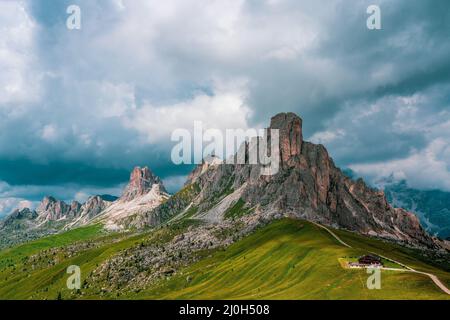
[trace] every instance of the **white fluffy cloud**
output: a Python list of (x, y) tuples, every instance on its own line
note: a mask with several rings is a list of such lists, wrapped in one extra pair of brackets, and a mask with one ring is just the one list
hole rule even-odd
[(0, 1), (0, 71), (0, 106), (11, 105), (17, 106), (18, 103), (23, 103), (35, 101), (38, 97), (39, 91), (39, 87), (38, 74), (30, 74), (30, 70), (34, 70), (34, 66), (36, 62), (35, 50), (35, 35), (37, 27), (33, 20), (26, 11), (24, 3), (20, 1)]
[[(427, 150), (440, 141), (448, 141), (448, 101), (441, 94), (446, 92), (450, 73), (448, 31), (449, 23), (439, 5), (407, 1), (381, 1), (383, 28), (380, 32), (365, 29), (367, 2), (329, 1), (325, 4), (317, 1), (277, 0), (246, 1), (144, 0), (77, 1), (82, 11), (82, 30), (70, 32), (65, 26), (66, 10), (64, 1), (26, 0), (20, 1), (0, 1), (0, 174), (11, 184), (36, 185), (25, 178), (36, 175), (44, 186), (61, 180), (66, 184), (76, 176), (53, 171), (56, 162), (59, 170), (77, 172), (80, 167), (85, 170), (77, 184), (96, 185), (100, 175), (94, 175), (98, 168), (128, 170), (135, 165), (148, 165), (164, 178), (181, 176), (182, 172), (168, 161), (171, 147), (170, 134), (176, 128), (192, 128), (194, 120), (200, 120), (209, 128), (244, 128), (267, 125), (270, 116), (282, 111), (294, 111), (304, 118), (305, 135), (327, 146), (339, 165), (362, 165), (375, 176), (384, 163), (399, 161), (423, 161)], [(450, 158), (447, 149), (443, 147), (435, 156), (438, 163)], [(121, 182), (121, 176), (107, 181), (112, 189)], [(23, 172), (23, 163), (38, 167)], [(67, 196), (52, 184), (53, 192)], [(46, 164), (50, 167), (47, 175), (42, 174)], [(428, 160), (436, 168), (445, 169)], [(87, 195), (79, 193), (78, 199)]]
[(248, 128), (248, 120), (251, 114), (251, 110), (245, 101), (245, 91), (238, 88), (230, 88), (226, 86), (219, 88), (215, 88), (212, 94), (198, 93), (191, 99), (171, 105), (155, 106), (146, 103), (124, 120), (127, 127), (137, 129), (151, 143), (170, 139), (171, 133), (176, 129), (186, 129), (192, 132), (195, 121), (201, 121), (204, 129), (220, 129), (223, 133), (227, 129)]

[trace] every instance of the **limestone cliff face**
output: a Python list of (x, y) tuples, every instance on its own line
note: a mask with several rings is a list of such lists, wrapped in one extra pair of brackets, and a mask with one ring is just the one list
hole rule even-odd
[(91, 197), (82, 205), (80, 209), (81, 213), (80, 216), (87, 217), (88, 219), (92, 219), (93, 218), (99, 214), (108, 207), (110, 203), (109, 201), (105, 201), (101, 196), (95, 196)]
[(101, 196), (97, 195), (89, 198), (87, 200), (84, 204), (72, 203), (72, 207), (77, 207), (77, 214), (73, 217), (72, 221), (65, 226), (65, 229), (69, 229), (74, 227), (79, 226), (85, 225), (89, 223), (98, 216), (114, 202), (104, 199), (106, 198)]
[(135, 167), (130, 176), (130, 180), (122, 195), (120, 199), (124, 201), (131, 201), (137, 197), (142, 196), (146, 194), (156, 185), (158, 186), (160, 191), (166, 193), (166, 191), (159, 177), (156, 176), (150, 171), (148, 167), (141, 168), (139, 167)]
[(197, 166), (188, 176), (187, 180), (185, 184), (186, 186), (196, 182), (198, 178), (208, 171), (209, 168), (213, 168), (218, 166), (222, 164), (222, 160), (219, 158), (215, 156), (209, 156), (202, 161), (202, 163)]
[(41, 222), (65, 220), (69, 221), (80, 218), (81, 216), (86, 217), (93, 218), (106, 208), (109, 203), (108, 201), (104, 201), (101, 196), (94, 196), (89, 198), (84, 204), (74, 201), (69, 205), (62, 201), (50, 196), (46, 196), (41, 202), (36, 210), (37, 216), (37, 220)]
[(80, 213), (82, 206), (82, 204), (77, 201), (73, 201), (70, 206), (69, 217), (69, 218), (73, 218), (77, 217)]
[[(361, 180), (354, 181), (346, 177), (336, 166), (324, 146), (310, 143), (303, 140), (301, 119), (293, 113), (281, 113), (272, 118), (270, 128), (279, 129), (281, 162), (279, 172), (271, 176), (261, 176), (259, 165), (221, 165), (205, 168), (196, 168), (189, 181), (191, 184), (193, 175), (201, 191), (196, 201), (200, 211), (206, 212), (205, 216), (214, 215), (215, 222), (221, 214), (210, 208), (217, 204), (217, 194), (234, 192), (228, 197), (235, 197), (229, 202), (231, 206), (238, 198), (244, 201), (249, 208), (256, 208), (261, 215), (267, 218), (284, 216), (299, 217), (358, 232), (362, 234), (403, 241), (411, 244), (431, 247), (435, 246), (435, 242), (422, 228), (416, 216), (404, 210), (391, 207), (382, 192), (371, 188)], [(223, 200), (220, 209), (224, 211)]]
[(135, 167), (131, 173), (129, 182), (120, 198), (100, 213), (99, 220), (103, 222), (108, 230), (118, 230), (136, 226), (141, 224), (137, 222), (143, 216), (148, 212), (153, 210), (170, 197), (165, 188), (160, 178), (153, 174), (148, 167)]
[(16, 222), (22, 220), (29, 220), (27, 221), (33, 220), (37, 217), (37, 213), (35, 211), (31, 210), (28, 208), (24, 208), (22, 209), (17, 209), (15, 210), (8, 216), (2, 221), (0, 223), (0, 230), (8, 226), (12, 225)]
[(42, 201), (36, 210), (38, 214), (38, 220), (43, 221), (54, 221), (66, 218), (71, 210), (71, 206), (67, 204), (63, 201), (58, 200), (50, 196), (46, 196)]
[(102, 196), (95, 196), (88, 199), (84, 204), (74, 201), (70, 205), (53, 197), (47, 196), (41, 202), (35, 211), (28, 208), (20, 209), (16, 210), (0, 222), (0, 248), (39, 238), (51, 234), (89, 223), (95, 217), (109, 206), (111, 202), (104, 200)]
[(301, 153), (303, 141), (302, 126), (302, 121), (299, 117), (292, 113), (280, 113), (272, 118), (270, 128), (273, 129), (278, 129), (280, 134), (280, 157), (282, 162), (286, 165), (290, 164), (294, 164), (298, 160)]

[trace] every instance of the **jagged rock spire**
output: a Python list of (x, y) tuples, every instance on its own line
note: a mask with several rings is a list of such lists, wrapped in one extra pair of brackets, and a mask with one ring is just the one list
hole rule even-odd
[(166, 192), (166, 191), (159, 177), (158, 177), (151, 172), (148, 167), (135, 167), (132, 172), (130, 176), (130, 180), (121, 197), (121, 200), (129, 201), (137, 197), (148, 193), (152, 188), (154, 184), (158, 185), (161, 192)]
[[(203, 171), (198, 168), (190, 175), (189, 183), (195, 181), (191, 178), (196, 176), (201, 192), (201, 200), (198, 211), (205, 210), (202, 214), (216, 220), (218, 209), (225, 211), (224, 207), (209, 209), (217, 200), (217, 194), (228, 194), (231, 180), (233, 192), (228, 199), (239, 197), (249, 208), (258, 207), (258, 213), (266, 219), (283, 216), (297, 217), (343, 228), (372, 236), (403, 241), (416, 245), (430, 247), (437, 246), (432, 238), (422, 229), (416, 216), (403, 210), (391, 207), (382, 192), (369, 187), (361, 180), (355, 181), (348, 179), (334, 163), (324, 146), (311, 143), (303, 140), (302, 129), (302, 119), (293, 113), (280, 113), (271, 119), (270, 129), (279, 129), (281, 167), (278, 174), (271, 176), (260, 176), (260, 171), (249, 165), (231, 167), (219, 166), (213, 170)], [(224, 199), (219, 203), (233, 203), (232, 199), (228, 202)]]
[(290, 159), (301, 154), (302, 144), (303, 144), (302, 123), (302, 119), (293, 113), (280, 113), (271, 118), (270, 129), (276, 129), (280, 130), (279, 134), (280, 140), (280, 158), (283, 163), (288, 163)]

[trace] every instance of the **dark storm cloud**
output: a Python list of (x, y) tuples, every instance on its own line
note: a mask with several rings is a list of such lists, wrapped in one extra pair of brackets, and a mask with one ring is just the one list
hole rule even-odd
[[(321, 30), (317, 39), (318, 44), (311, 49), (310, 56), (327, 63), (324, 69), (313, 69), (310, 75), (301, 59), (270, 64), (265, 70), (258, 70), (258, 82), (252, 95), (252, 105), (259, 109), (258, 117), (265, 117), (272, 112), (274, 105), (290, 111), (296, 111), (306, 119), (305, 126), (308, 132), (323, 129), (328, 120), (333, 118), (350, 101), (374, 101), (386, 95), (407, 95), (415, 93), (437, 84), (450, 82), (450, 63), (448, 57), (450, 53), (450, 4), (446, 1), (425, 2), (421, 1), (380, 1), (382, 20), (382, 31), (369, 31), (365, 24), (367, 16), (364, 10), (374, 1), (361, 1), (353, 3), (349, 2), (334, 6), (331, 2), (328, 8), (334, 10), (321, 21)], [(327, 5), (321, 4), (324, 9), (314, 8), (318, 11), (327, 11)], [(302, 1), (297, 6), (306, 6)], [(334, 69), (330, 73), (326, 67)], [(428, 106), (432, 108), (446, 106)]]
[(47, 164), (37, 164), (27, 159), (3, 160), (0, 160), (0, 175), (4, 181), (11, 185), (55, 185), (69, 183), (105, 187), (119, 184), (127, 180), (129, 176), (129, 171), (124, 169), (102, 168), (90, 167), (84, 163), (56, 162), (51, 162)]
[[(133, 165), (147, 165), (170, 184), (174, 192), (192, 166), (174, 166), (170, 160), (170, 133), (177, 128), (191, 128), (193, 120), (204, 120), (211, 127), (225, 128), (267, 125), (271, 116), (282, 111), (295, 111), (303, 118), (305, 136), (326, 145), (341, 166), (388, 162), (424, 152), (433, 143), (448, 136), (446, 121), (449, 108), (448, 85), (450, 81), (450, 5), (448, 1), (377, 1), (381, 9), (382, 30), (371, 31), (366, 28), (366, 8), (374, 1), (216, 1), (206, 3), (194, 0), (150, 1), (127, 0), (93, 1), (34, 1), (27, 1), (22, 14), (19, 3), (8, 3), (3, 12), (14, 11), (15, 19), (4, 19), (5, 40), (0, 42), (0, 47), (5, 53), (1, 63), (0, 84), (8, 88), (0, 93), (0, 180), (23, 193), (14, 193), (14, 197), (26, 197), (24, 186), (47, 186), (68, 199), (78, 187), (115, 188), (126, 181)], [(79, 4), (82, 10), (82, 30), (71, 32), (65, 28), (66, 9), (69, 4)], [(64, 195), (59, 186), (72, 184), (71, 191)], [(435, 155), (446, 155), (444, 148)]]

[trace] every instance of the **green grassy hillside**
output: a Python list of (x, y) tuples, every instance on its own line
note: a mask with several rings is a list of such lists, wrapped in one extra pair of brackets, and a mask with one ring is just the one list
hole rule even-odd
[(64, 233), (46, 237), (11, 248), (0, 251), (0, 271), (7, 265), (11, 265), (15, 264), (25, 257), (36, 253), (40, 251), (71, 244), (77, 242), (84, 241), (101, 236), (103, 228), (100, 224), (78, 228)]
[[(450, 273), (415, 258), (413, 252), (403, 251), (393, 245), (345, 232), (338, 231), (339, 236), (352, 245), (352, 249), (343, 246), (326, 231), (308, 222), (287, 219), (274, 222), (225, 249), (216, 249), (205, 258), (178, 271), (174, 275), (159, 281), (149, 288), (120, 295), (120, 298), (133, 299), (450, 299), (427, 276), (406, 272), (382, 271), (381, 290), (370, 290), (365, 287), (368, 276), (364, 270), (342, 269), (339, 258), (359, 256), (370, 251), (381, 250), (383, 254), (421, 270), (434, 273), (444, 282), (449, 283)], [(117, 295), (98, 295), (99, 288), (92, 287), (81, 295), (72, 293), (65, 286), (67, 266), (75, 264), (83, 269), (83, 279), (103, 262), (144, 242), (164, 243), (186, 228), (171, 226), (137, 235), (125, 234), (104, 235), (98, 225), (71, 231), (0, 252), (0, 299), (56, 299), (60, 294), (62, 298), (117, 298)]]
[[(382, 286), (381, 290), (369, 290), (366, 286), (368, 275), (365, 270), (346, 270), (341, 267), (338, 260), (340, 257), (361, 255), (367, 253), (366, 246), (371, 245), (376, 246), (382, 245), (377, 241), (356, 236), (364, 241), (360, 247), (357, 240), (353, 243), (357, 249), (350, 249), (341, 245), (326, 231), (310, 223), (291, 220), (284, 220), (275, 222), (225, 250), (186, 269), (182, 274), (162, 283), (157, 287), (140, 293), (132, 298), (162, 299), (449, 299), (450, 297), (442, 292), (425, 276), (407, 272), (383, 271), (381, 279)], [(420, 266), (448, 278), (450, 274), (416, 261), (416, 267)], [(391, 248), (389, 244), (383, 243), (384, 248)]]
[[(66, 287), (66, 282), (69, 275), (65, 272), (70, 265), (78, 265), (82, 271), (82, 281), (101, 264), (114, 256), (131, 248), (140, 246), (144, 242), (164, 243), (170, 240), (190, 225), (195, 225), (195, 222), (189, 223), (183, 222), (176, 225), (170, 226), (157, 230), (135, 234), (121, 233), (104, 233), (102, 225), (95, 225), (76, 229), (60, 234), (51, 236), (0, 252), (0, 299), (55, 299), (59, 296), (64, 299), (74, 299), (82, 297)], [(98, 286), (94, 286), (85, 292), (84, 299), (104, 298), (98, 294), (102, 289)]]

